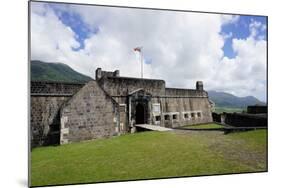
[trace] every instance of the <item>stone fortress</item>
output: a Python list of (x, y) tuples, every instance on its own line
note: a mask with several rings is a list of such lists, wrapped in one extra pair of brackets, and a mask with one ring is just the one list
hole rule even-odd
[(96, 79), (84, 84), (56, 82), (31, 82), (31, 97), (30, 101), (31, 105), (30, 113), (31, 117), (31, 143), (32, 147), (43, 145), (61, 144), (114, 136), (131, 132), (137, 124), (147, 124), (169, 128), (173, 128), (182, 126), (213, 122), (211, 109), (212, 105), (208, 98), (208, 94), (203, 88), (203, 84), (200, 80), (196, 82), (196, 89), (166, 88), (164, 80), (121, 77), (119, 71), (109, 72), (98, 68), (96, 71)]

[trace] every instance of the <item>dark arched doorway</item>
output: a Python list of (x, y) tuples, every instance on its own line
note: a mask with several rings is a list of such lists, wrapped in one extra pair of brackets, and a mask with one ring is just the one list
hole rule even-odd
[(136, 124), (144, 124), (145, 122), (145, 109), (143, 105), (144, 104), (138, 103), (136, 106)]

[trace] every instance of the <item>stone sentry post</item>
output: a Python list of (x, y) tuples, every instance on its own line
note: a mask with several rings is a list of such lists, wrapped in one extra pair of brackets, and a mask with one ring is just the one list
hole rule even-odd
[(201, 81), (197, 81), (196, 84), (196, 90), (204, 91), (202, 90), (204, 90), (203, 87), (203, 82)]
[(105, 76), (106, 77), (110, 76), (113, 77), (119, 77), (120, 75), (120, 71), (118, 70), (113, 71), (115, 72), (106, 71), (102, 71), (102, 70), (101, 68), (97, 68), (95, 72), (96, 81), (97, 80), (98, 80)]
[(120, 71), (119, 70), (116, 70), (113, 72), (113, 76), (118, 77), (120, 76)]
[(99, 80), (102, 76), (102, 69), (101, 68), (97, 68), (95, 74), (96, 80)]

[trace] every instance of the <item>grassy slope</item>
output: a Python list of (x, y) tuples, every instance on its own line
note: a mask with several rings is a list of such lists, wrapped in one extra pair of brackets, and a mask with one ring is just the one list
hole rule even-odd
[(109, 139), (103, 139), (54, 147), (35, 148), (31, 153), (32, 161), (31, 165), (32, 177), (32, 186), (40, 185), (107, 181), (137, 179), (183, 176), (245, 172), (254, 171), (266, 171), (266, 165), (265, 159), (266, 153), (266, 132), (263, 130), (224, 135), (216, 132), (192, 133), (188, 133), (165, 132), (146, 132), (135, 134), (130, 134)]
[(191, 125), (183, 126), (183, 128), (187, 128), (198, 129), (206, 129), (219, 128), (223, 128), (223, 126), (215, 123), (209, 123), (211, 124), (207, 124), (195, 125)]
[(221, 113), (225, 112), (229, 113), (238, 112), (242, 112), (244, 109), (246, 112), (246, 109), (241, 108), (237, 108), (223, 107), (215, 107), (215, 112), (217, 113)]

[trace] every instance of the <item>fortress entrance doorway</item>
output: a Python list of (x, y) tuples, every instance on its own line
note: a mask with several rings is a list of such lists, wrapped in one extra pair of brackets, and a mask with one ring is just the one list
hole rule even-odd
[(136, 124), (144, 124), (146, 122), (145, 119), (145, 110), (143, 104), (139, 103), (136, 105), (136, 112), (135, 116)]
[(150, 111), (151, 102), (150, 104), (151, 99), (151, 95), (143, 90), (144, 89), (137, 89), (129, 94), (128, 98), (129, 114), (128, 113), (129, 121), (130, 125), (137, 124), (149, 124), (150, 122)]

